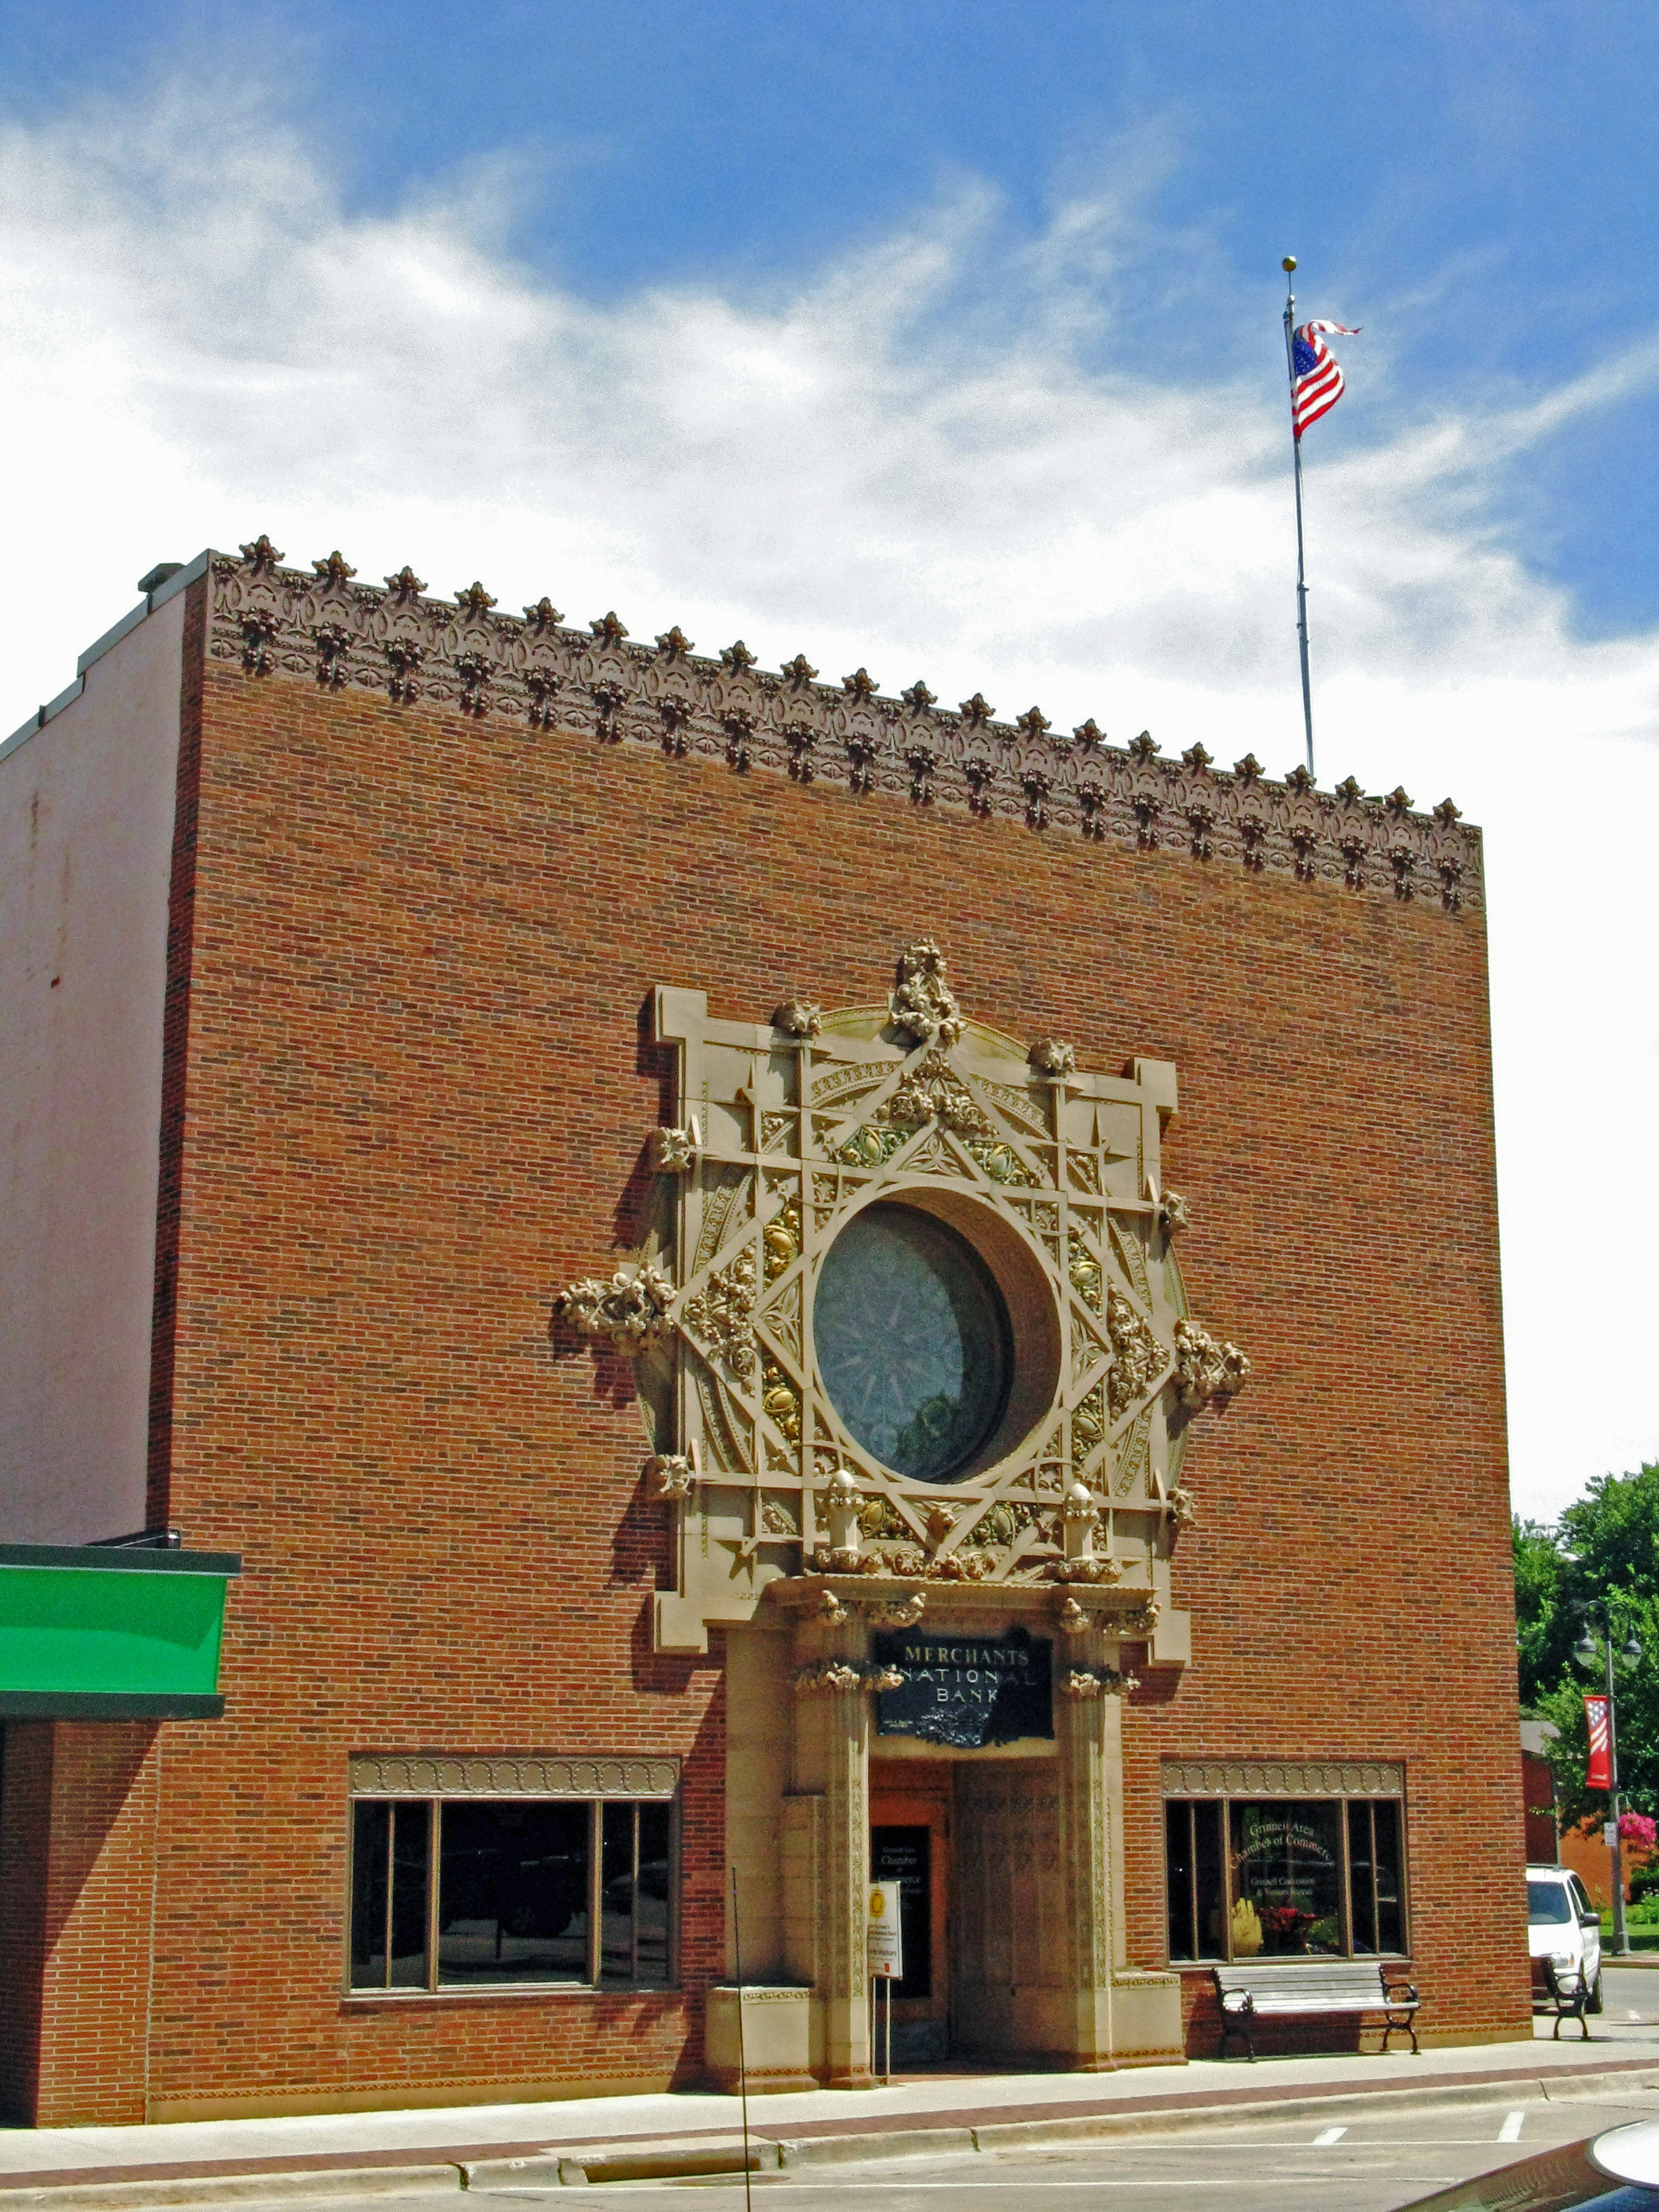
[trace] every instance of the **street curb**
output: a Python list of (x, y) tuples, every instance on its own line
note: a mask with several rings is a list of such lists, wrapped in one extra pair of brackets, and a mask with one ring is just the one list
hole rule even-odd
[(976, 2130), (968, 2124), (930, 2129), (919, 2128), (812, 2138), (779, 2138), (778, 2144), (780, 2164), (784, 2170), (881, 2160), (970, 2155), (980, 2148)]
[(1411, 2086), (1275, 2100), (1248, 2100), (1225, 2105), (1122, 2114), (1097, 2114), (961, 2127), (850, 2135), (804, 2140), (778, 2139), (783, 2167), (1012, 2149), (1044, 2143), (1106, 2142), (1125, 2136), (1185, 2132), (1218, 2124), (1228, 2125), (1255, 2119), (1283, 2122), (1330, 2116), (1352, 2106), (1362, 2110), (1386, 2099), (1409, 2106), (1450, 2107), (1484, 2104), (1512, 2105), (1517, 2098), (1550, 2101), (1589, 2101), (1638, 2089), (1659, 2091), (1659, 2068), (1649, 2066), (1587, 2078), (1532, 2076), (1413, 2089)]
[(1530, 2100), (1589, 2101), (1640, 2090), (1659, 2090), (1659, 2069), (1650, 2066), (1585, 2077), (1539, 2075), (1414, 2088), (1409, 2085), (1350, 2092), (1323, 2092), (1274, 2100), (1255, 2100), (1193, 2109), (992, 2124), (973, 2130), (977, 2149), (1011, 2148), (1042, 2141), (1109, 2139), (1120, 2135), (1184, 2132), (1202, 2125), (1329, 2118), (1351, 2107), (1359, 2111), (1389, 2101), (1407, 2107), (1445, 2108)]
[[(1484, 2073), (1460, 2080), (1401, 2078), (1371, 2086), (1336, 2083), (1281, 2095), (1266, 2081), (1253, 2094), (1199, 2092), (1179, 2102), (981, 2122), (940, 2118), (941, 2124), (867, 2128), (804, 2124), (809, 2133), (751, 2125), (750, 2171), (769, 2173), (851, 2164), (945, 2158), (1194, 2130), (1217, 2125), (1275, 2124), (1393, 2106), (1435, 2108), (1525, 2101), (1593, 2101), (1659, 2089), (1659, 2063), (1625, 2065)], [(149, 2208), (203, 2207), (300, 2199), (313, 2204), (402, 2194), (427, 2197), (498, 2191), (533, 2181), (546, 2186), (743, 2172), (742, 2138), (726, 2130), (665, 2138), (660, 2136), (467, 2151), (418, 2163), (393, 2153), (374, 2164), (291, 2166), (254, 2172), (205, 2171), (109, 2180), (92, 2168), (47, 2180), (25, 2175), (0, 2177), (0, 2208), (9, 2212), (149, 2212)]]
[(742, 2175), (746, 2165), (750, 2172), (776, 2172), (780, 2162), (778, 2144), (751, 2131), (747, 2145), (740, 2134), (625, 2139), (507, 2158), (477, 2157), (462, 2161), (458, 2169), (461, 2187), (482, 2193), (498, 2189)]
[(441, 2164), (368, 2166), (232, 2175), (210, 2173), (146, 2180), (102, 2181), (90, 2177), (64, 2183), (7, 2190), (4, 2201), (8, 2206), (50, 2208), (50, 2212), (121, 2212), (121, 2208), (205, 2207), (296, 2199), (312, 2205), (392, 2195), (451, 2196), (462, 2186), (459, 2167), (448, 2162)]

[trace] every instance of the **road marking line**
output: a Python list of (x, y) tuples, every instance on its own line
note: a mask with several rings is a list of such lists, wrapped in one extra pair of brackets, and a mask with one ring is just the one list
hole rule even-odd
[(1346, 2127), (1340, 2125), (1328, 2128), (1314, 2138), (1314, 2147), (1320, 2148), (1332, 2147), (1340, 2141), (1347, 2131)]
[(1518, 2141), (1521, 2137), (1525, 2115), (1523, 2110), (1513, 2110), (1508, 2113), (1501, 2127), (1498, 2139), (1500, 2142), (1511, 2143)]

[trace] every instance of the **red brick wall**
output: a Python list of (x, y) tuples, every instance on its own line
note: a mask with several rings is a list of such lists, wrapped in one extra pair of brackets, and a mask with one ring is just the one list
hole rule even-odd
[(40, 2125), (133, 2122), (143, 2119), (159, 1753), (155, 1723), (60, 1722), (6, 1723), (4, 1808), (0, 1823), (0, 1966), (6, 1994), (0, 2039), (0, 2081), (9, 2118)]
[[(204, 682), (186, 1064), (176, 1065), (179, 1273), (159, 1502), (194, 1546), (242, 1550), (226, 1644), (224, 1722), (168, 1729), (150, 2074), (152, 2101), (454, 2095), (597, 2074), (623, 2081), (695, 2070), (701, 1987), (718, 1971), (723, 1756), (718, 1663), (652, 1656), (648, 1594), (667, 1557), (626, 1369), (553, 1339), (553, 1293), (635, 1240), (645, 1137), (669, 1103), (639, 1012), (653, 983), (706, 988), (715, 1014), (755, 1020), (793, 990), (832, 1006), (879, 999), (899, 943), (937, 933), (967, 1012), (1018, 1035), (1060, 1035), (1097, 1067), (1141, 1054), (1179, 1064), (1182, 1110), (1169, 1131), (1165, 1174), (1194, 1210), (1182, 1255), (1197, 1312), (1250, 1352), (1255, 1378), (1227, 1416), (1200, 1421), (1186, 1468), (1202, 1516), (1177, 1554), (1176, 1600), (1194, 1611), (1196, 1657), (1184, 1679), (1152, 1677), (1126, 1717), (1131, 1959), (1163, 1960), (1160, 1754), (1369, 1757), (1407, 1761), (1415, 1962), (1431, 2033), (1525, 2033), (1527, 2004), (1484, 945), (1480, 917), (817, 787), (212, 667)], [(495, 1997), (368, 2005), (341, 1999), (347, 1753), (422, 1747), (450, 1751), (676, 1751), (687, 1760), (684, 1996)]]
[(52, 1723), (9, 1720), (0, 1724), (0, 2120), (21, 2124), (33, 2122), (36, 2105), (44, 1950), (46, 1883), (50, 1848)]

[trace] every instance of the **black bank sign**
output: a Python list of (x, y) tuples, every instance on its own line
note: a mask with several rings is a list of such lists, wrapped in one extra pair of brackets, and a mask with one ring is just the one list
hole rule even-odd
[(878, 1694), (878, 1734), (904, 1735), (958, 1748), (984, 1747), (1025, 1738), (1052, 1738), (1051, 1644), (1016, 1628), (1002, 1639), (908, 1632), (876, 1636), (873, 1656), (879, 1663), (902, 1674), (902, 1686)]

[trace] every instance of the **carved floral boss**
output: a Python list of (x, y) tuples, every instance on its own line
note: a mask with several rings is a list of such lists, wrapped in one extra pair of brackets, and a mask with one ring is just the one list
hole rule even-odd
[[(557, 1301), (563, 1323), (641, 1363), (643, 1399), (659, 1407), (651, 1468), (680, 1519), (682, 1595), (726, 1607), (779, 1574), (874, 1575), (904, 1580), (1111, 1585), (1126, 1572), (1117, 1526), (1139, 1528), (1139, 1556), (1165, 1555), (1194, 1511), (1177, 1474), (1192, 1416), (1243, 1388), (1250, 1364), (1189, 1317), (1171, 1246), (1189, 1219), (1184, 1202), (1147, 1170), (1159, 1124), (1138, 1063), (1135, 1082), (1079, 1074), (1071, 1047), (1043, 1037), (1028, 1049), (964, 1019), (935, 944), (907, 946), (885, 1007), (832, 1018), (799, 999), (781, 1004), (766, 1028), (709, 1023), (686, 1049), (702, 1054), (696, 1109), (650, 1139), (667, 1229), (611, 1276), (574, 1282)], [(827, 1255), (849, 1223), (883, 1203), (994, 1229), (1023, 1256), (1026, 1302), (1054, 1305), (1042, 1385), (986, 1456), (938, 1480), (886, 1463), (841, 1416), (815, 1351), (813, 1313)], [(1127, 1590), (1149, 1633), (1157, 1601)], [(1098, 1693), (1079, 1674), (1073, 1696)]]

